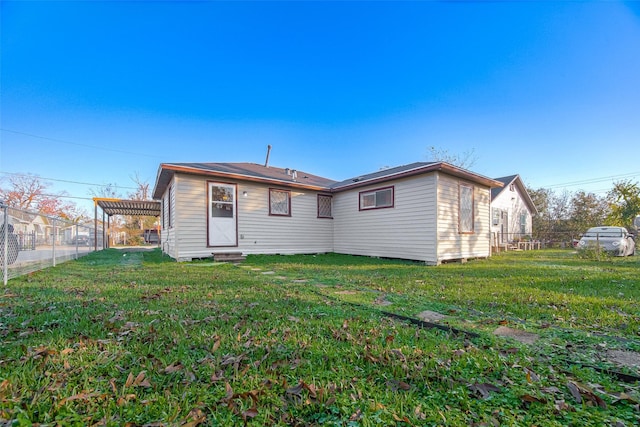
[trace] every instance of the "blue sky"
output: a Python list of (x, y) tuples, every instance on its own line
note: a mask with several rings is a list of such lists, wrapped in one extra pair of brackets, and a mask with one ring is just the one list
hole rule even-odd
[[(430, 145), (458, 154), (473, 150), (477, 158), (472, 170), (492, 178), (519, 173), (529, 187), (606, 192), (617, 179), (640, 180), (640, 2), (294, 2), (1, 2), (0, 179), (12, 173), (32, 173), (53, 181), (52, 191), (65, 190), (73, 196), (89, 198), (92, 184), (116, 183), (125, 197), (134, 175), (153, 184), (160, 162), (264, 162), (268, 143), (273, 146), (270, 163), (340, 180), (392, 166), (428, 160)], [(83, 206), (92, 206), (81, 199), (72, 199)]]

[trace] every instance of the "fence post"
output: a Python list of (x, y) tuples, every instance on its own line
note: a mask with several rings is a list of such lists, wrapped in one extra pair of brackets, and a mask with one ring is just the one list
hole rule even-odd
[(3, 247), (2, 255), (3, 279), (3, 283), (5, 287), (8, 282), (8, 232), (8, 214), (7, 205), (0, 203), (0, 207), (3, 213), (2, 234), (0, 237)]
[(53, 222), (53, 228), (52, 233), (53, 231), (52, 240), (52, 259), (53, 257), (52, 264), (54, 268), (56, 265), (56, 232), (57, 234), (56, 225), (56, 219), (53, 219), (52, 224)]
[(79, 253), (78, 244), (79, 238), (78, 240), (78, 235), (79, 227), (77, 223), (75, 225), (75, 258), (77, 261)]

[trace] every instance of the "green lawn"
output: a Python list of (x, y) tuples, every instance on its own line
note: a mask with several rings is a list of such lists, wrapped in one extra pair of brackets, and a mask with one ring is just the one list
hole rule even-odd
[[(201, 261), (176, 264), (156, 251), (123, 253), (111, 248), (53, 268), (11, 280), (0, 294), (0, 425), (202, 425), (457, 426), (628, 426), (640, 424), (638, 367), (617, 364), (614, 355), (636, 356), (640, 350), (640, 257), (587, 261), (568, 251), (509, 252), (483, 260), (429, 267), (410, 262), (331, 254), (310, 256), (251, 256), (239, 266)], [(413, 318), (427, 310), (449, 316), (438, 323), (460, 333), (418, 325), (389, 316), (390, 312)], [(537, 335), (534, 345), (493, 335), (500, 326)]]

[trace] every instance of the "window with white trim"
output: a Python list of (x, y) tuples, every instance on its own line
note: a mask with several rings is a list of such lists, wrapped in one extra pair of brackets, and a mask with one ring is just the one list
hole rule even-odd
[(474, 233), (474, 193), (473, 186), (465, 184), (459, 184), (459, 233)]
[(291, 216), (290, 203), (291, 205), (291, 192), (287, 190), (269, 189), (269, 215), (276, 216)]
[(520, 215), (520, 233), (522, 234), (526, 234), (527, 228), (527, 214), (526, 212), (522, 212)]
[(317, 199), (317, 204), (318, 210), (317, 214), (318, 218), (332, 218), (332, 196), (328, 195), (318, 194)]
[(367, 191), (359, 192), (359, 209), (363, 210), (385, 208), (390, 208), (394, 207), (394, 187), (388, 187)]

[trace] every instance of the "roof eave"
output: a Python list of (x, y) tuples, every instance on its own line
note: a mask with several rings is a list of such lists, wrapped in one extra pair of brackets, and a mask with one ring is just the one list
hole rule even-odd
[(439, 162), (404, 171), (367, 180), (358, 181), (348, 185), (332, 188), (332, 192), (340, 192), (352, 189), (389, 181), (413, 176), (433, 172), (441, 172), (478, 183), (485, 185), (490, 188), (497, 187), (502, 187), (503, 183), (468, 171), (447, 163)]
[[(237, 180), (242, 181), (256, 182), (275, 185), (292, 188), (303, 189), (318, 191), (329, 191), (329, 187), (315, 185), (311, 185), (298, 182), (287, 181), (275, 179), (258, 177), (242, 174), (209, 170), (181, 165), (165, 164), (161, 164), (156, 181), (153, 194), (153, 199), (160, 199), (166, 188), (170, 180), (170, 176), (176, 173), (180, 173), (203, 176)], [(163, 175), (168, 176), (163, 179)]]

